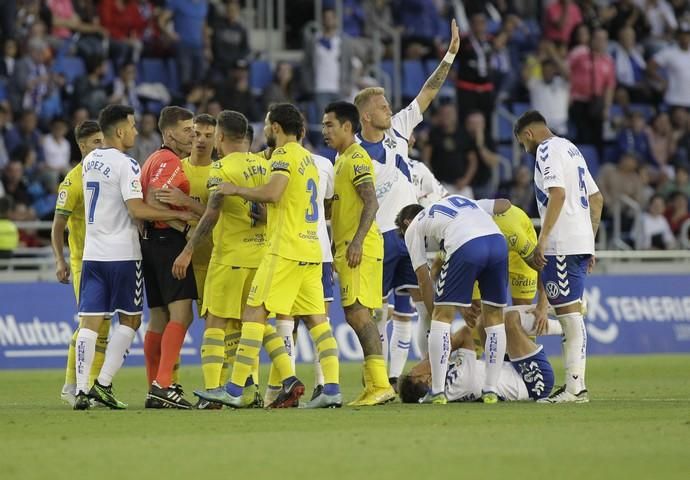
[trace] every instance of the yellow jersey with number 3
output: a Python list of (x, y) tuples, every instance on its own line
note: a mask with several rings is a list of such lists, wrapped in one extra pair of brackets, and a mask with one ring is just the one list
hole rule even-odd
[(58, 188), (56, 207), (55, 213), (68, 217), (67, 224), (67, 228), (69, 232), (68, 239), (68, 244), (70, 252), (70, 260), (72, 263), (81, 261), (83, 255), (85, 234), (86, 227), (85, 222), (84, 197), (82, 186), (82, 164), (80, 161), (67, 175)]
[(319, 178), (318, 169), (310, 152), (296, 142), (291, 142), (274, 150), (270, 162), (270, 175), (283, 175), (289, 179), (280, 201), (268, 204), (268, 249), (269, 253), (300, 262), (322, 263), (322, 253), (317, 230), (319, 215), (323, 215), (319, 208), (317, 199)]
[[(234, 267), (257, 268), (265, 254), (266, 236), (266, 225), (256, 222), (250, 215), (254, 204), (237, 196), (226, 196), (222, 202), (220, 217), (213, 231), (213, 250), (210, 262)], [(267, 182), (268, 178), (268, 169), (266, 161), (255, 155), (244, 152), (236, 152), (228, 155), (211, 165), (208, 181), (208, 192), (214, 192), (220, 183), (228, 182), (241, 186), (251, 188), (259, 186)]]
[[(181, 160), (184, 172), (190, 183), (190, 191), (189, 196), (206, 206), (208, 202), (209, 192), (207, 185), (211, 168), (211, 164), (207, 165), (193, 165), (189, 157)], [(213, 241), (210, 235), (199, 245), (195, 248), (193, 256), (192, 263), (196, 268), (207, 268), (212, 253), (213, 245)], [(189, 224), (195, 227), (198, 222), (194, 221)]]
[[(363, 202), (356, 190), (359, 185), (369, 182), (375, 186), (374, 168), (370, 156), (359, 144), (354, 143), (336, 158), (335, 171), (334, 194), (332, 206), (331, 225), (336, 252), (336, 256), (344, 256), (348, 245), (352, 240), (358, 228), (363, 207)], [(375, 220), (366, 235), (363, 244), (363, 254), (378, 259), (383, 258), (383, 239)]]

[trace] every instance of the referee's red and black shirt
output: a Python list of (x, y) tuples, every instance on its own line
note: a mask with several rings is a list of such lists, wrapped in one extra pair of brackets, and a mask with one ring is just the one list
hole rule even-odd
[[(148, 190), (153, 191), (168, 188), (178, 188), (189, 196), (190, 190), (190, 183), (184, 171), (180, 158), (169, 147), (163, 146), (150, 155), (143, 166), (141, 174), (141, 182), (143, 191), (144, 199), (147, 199)], [(158, 221), (153, 223), (155, 228), (169, 228), (168, 224)], [(182, 207), (170, 206), (170, 208), (177, 210), (185, 210)]]

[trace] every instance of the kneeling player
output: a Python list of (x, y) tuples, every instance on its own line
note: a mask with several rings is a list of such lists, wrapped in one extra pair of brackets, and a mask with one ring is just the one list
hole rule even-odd
[[(534, 343), (527, 335), (526, 330), (533, 333), (535, 316), (527, 312), (531, 307), (522, 306), (506, 308), (505, 323), (507, 338), (507, 352), (511, 362), (503, 362), (497, 384), (496, 393), (501, 400), (510, 401), (538, 400), (547, 397), (554, 385), (554, 372), (541, 346)], [(485, 381), (487, 366), (485, 361), (477, 359), (473, 343), (472, 333), (468, 327), (463, 327), (451, 337), (451, 356), (445, 382), (445, 394), (448, 400), (453, 402), (476, 401), (482, 397), (482, 386)], [(403, 403), (417, 403), (424, 397), (431, 384), (431, 366), (427, 358), (417, 365), (405, 376), (400, 379), (400, 395)], [(551, 321), (550, 325), (555, 327), (554, 331), (549, 333), (558, 334), (560, 330), (556, 321)]]

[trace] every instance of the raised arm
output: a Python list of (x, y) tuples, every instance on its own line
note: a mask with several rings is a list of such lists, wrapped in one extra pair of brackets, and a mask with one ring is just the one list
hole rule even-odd
[(416, 98), (418, 104), (421, 112), (424, 113), (436, 96), (443, 85), (448, 75), (455, 57), (459, 49), (460, 40), (458, 28), (455, 20), (452, 20), (451, 27), (451, 40), (446, 54), (439, 65), (426, 81)]
[(360, 217), (358, 228), (351, 242), (348, 246), (346, 254), (349, 268), (356, 268), (361, 262), (363, 250), (363, 242), (375, 219), (378, 208), (378, 203), (375, 188), (372, 181), (365, 181), (355, 186), (356, 191), (363, 203), (363, 208)]

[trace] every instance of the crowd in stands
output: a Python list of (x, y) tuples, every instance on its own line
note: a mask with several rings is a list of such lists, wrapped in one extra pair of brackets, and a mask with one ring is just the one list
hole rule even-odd
[[(287, 45), (301, 45), (302, 61), (267, 63), (265, 53), (251, 50), (244, 0), (7, 0), (0, 3), (0, 174), (0, 197), (8, 198), (7, 217), (14, 221), (52, 219), (57, 183), (80, 158), (72, 131), (78, 122), (93, 117), (108, 103), (130, 104), (137, 112), (139, 136), (131, 155), (142, 163), (161, 141), (156, 125), (157, 112), (169, 103), (214, 115), (223, 109), (241, 110), (252, 122), (261, 123), (268, 104), (282, 100), (300, 105), (313, 128), (306, 140), (315, 151), (327, 152), (320, 139), (320, 113), (334, 99), (351, 99), (357, 90), (377, 83), (376, 74), (392, 75), (392, 35), (401, 35), (403, 102), (411, 101), (445, 49), (451, 17), (458, 20), (463, 38), (451, 77), (416, 136), (414, 155), (427, 164), (449, 191), (477, 197), (506, 196), (535, 217), (531, 159), (513, 149), (512, 118), (533, 107), (543, 112), (554, 132), (569, 137), (581, 148), (606, 199), (604, 222), (610, 232), (616, 211), (621, 210), (624, 240), (636, 248), (670, 248), (678, 245), (682, 225), (688, 218), (690, 155), (690, 6), (689, 0), (341, 0), (343, 18), (337, 17), (335, 0), (323, 0), (323, 18), (307, 23), (314, 10), (314, 0), (289, 0)], [(39, 245), (48, 241), (39, 235), (22, 232), (23, 245)], [(639, 205), (639, 211), (620, 199), (628, 198)]]

